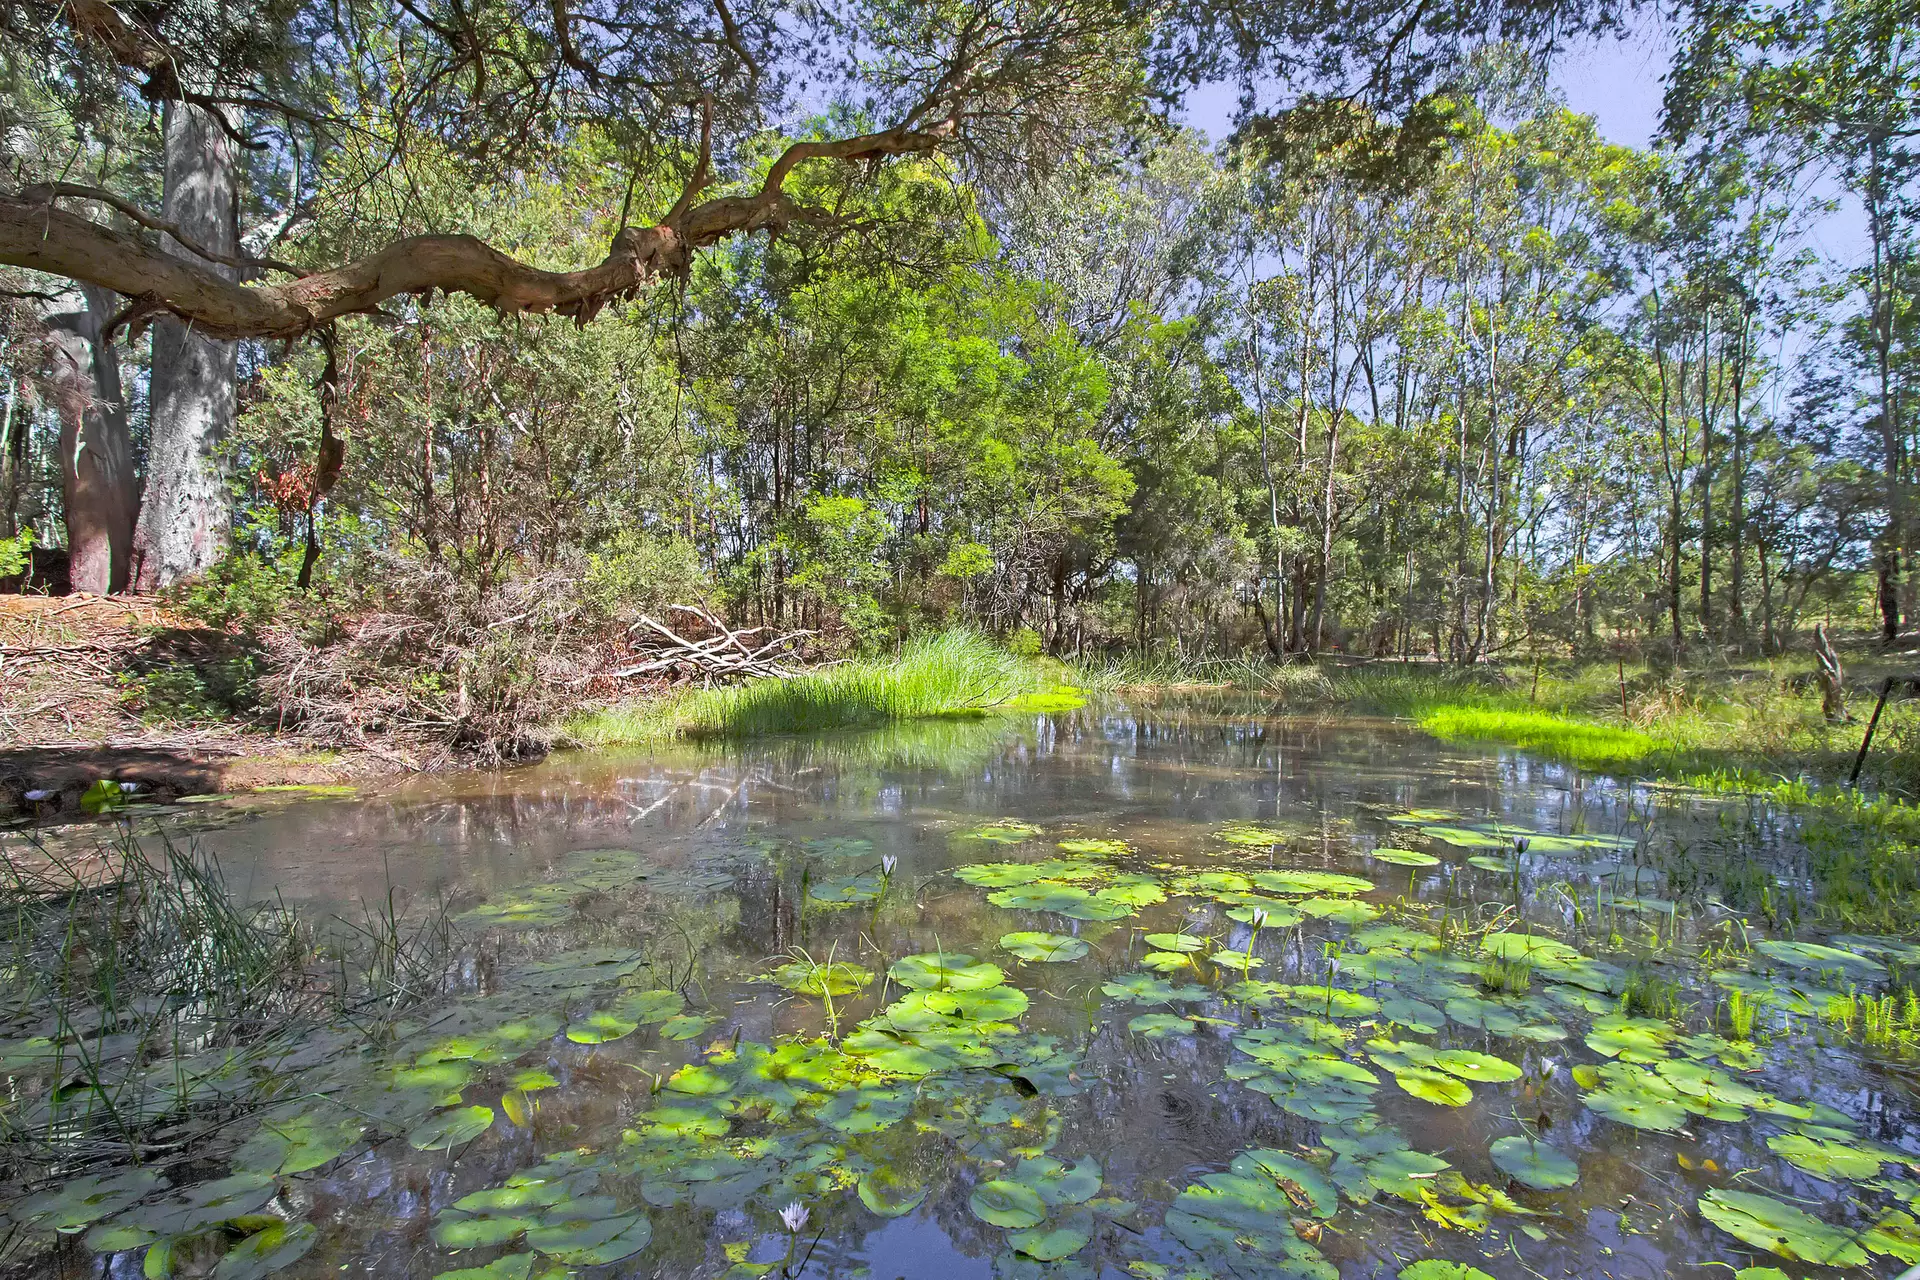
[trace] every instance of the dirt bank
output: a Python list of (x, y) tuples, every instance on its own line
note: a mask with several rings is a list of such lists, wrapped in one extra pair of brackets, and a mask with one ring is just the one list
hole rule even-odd
[(194, 713), (205, 692), (248, 657), (243, 640), (179, 617), (145, 598), (0, 596), (0, 811), (49, 815), (77, 811), (81, 795), (99, 778), (134, 784), (142, 796), (159, 800), (269, 786), (328, 784), (403, 770), (407, 762), (373, 751), (318, 751), (267, 726)]

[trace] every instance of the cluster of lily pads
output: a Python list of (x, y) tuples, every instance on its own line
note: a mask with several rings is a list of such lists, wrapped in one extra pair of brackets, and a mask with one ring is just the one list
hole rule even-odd
[[(717, 1242), (730, 1280), (787, 1272), (822, 1242), (917, 1212), (934, 1197), (965, 1209), (995, 1243), (1002, 1275), (1091, 1276), (1090, 1245), (1146, 1280), (1209, 1275), (1338, 1280), (1321, 1244), (1384, 1206), (1476, 1241), (1497, 1229), (1539, 1241), (1582, 1179), (1580, 1165), (1518, 1101), (1564, 1090), (1594, 1115), (1631, 1131), (1694, 1136), (1703, 1124), (1747, 1125), (1794, 1175), (1870, 1190), (1881, 1204), (1845, 1228), (1744, 1181), (1704, 1192), (1698, 1216), (1757, 1253), (1832, 1267), (1920, 1261), (1916, 1156), (1870, 1137), (1835, 1107), (1763, 1088), (1767, 1056), (1752, 1038), (1630, 1010), (1628, 968), (1511, 917), (1445, 941), (1430, 912), (1364, 875), (1285, 863), (1289, 831), (1249, 821), (1219, 827), (1210, 869), (1161, 861), (1112, 836), (1069, 836), (1041, 849), (1041, 827), (1006, 820), (957, 833), (952, 849), (988, 855), (950, 869), (996, 913), (975, 950), (796, 950), (763, 959), (757, 980), (821, 1011), (823, 1026), (758, 1040), (728, 1031), (725, 1007), (664, 985), (631, 947), (597, 946), (521, 959), (489, 994), (462, 998), (409, 1026), (378, 1054), (349, 1053), (346, 1030), (289, 1064), (287, 1099), (261, 1114), (218, 1178), (173, 1184), (144, 1168), (67, 1180), (6, 1208), (15, 1227), (78, 1236), (100, 1253), (138, 1253), (149, 1276), (210, 1265), (216, 1280), (266, 1276), (301, 1259), (320, 1237), (298, 1214), (302, 1185), (385, 1143), (457, 1170), (472, 1144), (535, 1144), (535, 1162), (431, 1206), (443, 1280), (541, 1280), (671, 1247), (705, 1249), (680, 1238), (688, 1211), (733, 1214), (733, 1238)], [(1176, 1183), (1159, 1215), (1108, 1191), (1100, 1159), (1070, 1141), (1064, 1100), (1084, 1090), (1089, 1040), (1109, 1031), (1148, 1053), (1219, 1053), (1221, 1088), (1295, 1118), (1297, 1142), (1248, 1146), (1219, 1169)], [(1714, 988), (1816, 1014), (1823, 981), (1876, 982), (1920, 954), (1896, 939), (1758, 940), (1750, 955), (1722, 954)], [(591, 849), (565, 858), (552, 878), (465, 913), (465, 924), (522, 935), (569, 919), (577, 897), (635, 883), (632, 855)], [(1423, 810), (1406, 816), (1398, 843), (1502, 851), (1483, 870), (1512, 871), (1522, 856), (1622, 852), (1627, 837), (1547, 835)], [(840, 907), (912, 898), (866, 840), (827, 838), (804, 847), (807, 909), (846, 919)], [(1078, 986), (1096, 1006), (1085, 1037), (1038, 1033), (1026, 1025), (1040, 990)], [(1425, 1118), (1465, 1106), (1487, 1139), (1480, 1150), (1421, 1151), (1407, 1134)], [(617, 1093), (619, 1124), (588, 1136), (559, 1121), (584, 1092)], [(1383, 845), (1356, 851), (1357, 864), (1433, 869), (1447, 860), (1429, 850)], [(1486, 1280), (1473, 1266), (1430, 1258), (1401, 1268), (1401, 1280)], [(0, 1071), (34, 1071), (57, 1042), (0, 1044)], [(729, 881), (701, 869), (653, 877), (656, 887), (708, 893)], [(218, 1090), (226, 1078), (212, 1061), (191, 1087)], [(1753, 1265), (1738, 1280), (1784, 1280), (1784, 1273)]]

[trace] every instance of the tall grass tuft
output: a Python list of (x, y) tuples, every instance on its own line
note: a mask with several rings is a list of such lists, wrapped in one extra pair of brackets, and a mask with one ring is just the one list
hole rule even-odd
[(1588, 768), (1606, 768), (1637, 764), (1647, 759), (1657, 748), (1656, 740), (1646, 733), (1613, 725), (1574, 720), (1542, 711), (1513, 709), (1496, 706), (1444, 705), (1427, 708), (1416, 715), (1421, 729), (1448, 741), (1499, 741)]
[(744, 737), (876, 726), (931, 717), (980, 715), (1048, 687), (1036, 666), (1008, 653), (972, 631), (952, 630), (908, 642), (894, 657), (852, 660), (821, 671), (789, 679), (756, 680), (736, 687), (699, 691), (684, 698), (671, 710), (681, 732), (690, 737)]
[(442, 992), (452, 978), (453, 938), (441, 912), (419, 925), (404, 920), (392, 898), (336, 942), (280, 902), (254, 904), (233, 895), (211, 855), (160, 836), (157, 849), (122, 827), (113, 843), (74, 857), (37, 844), (0, 853), (0, 1024), (16, 1036), (10, 1096), (0, 1103), (0, 1185), (142, 1161), (150, 1151), (210, 1142), (228, 1122), (275, 1096), (283, 1086), (276, 1065), (321, 1030), (351, 1024), (364, 1038), (384, 1037), (399, 1010)]

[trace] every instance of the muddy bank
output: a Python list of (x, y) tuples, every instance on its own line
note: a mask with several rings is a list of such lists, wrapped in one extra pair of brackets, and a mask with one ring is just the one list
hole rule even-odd
[(218, 721), (223, 683), (245, 672), (249, 654), (245, 639), (186, 619), (143, 597), (46, 596), (0, 596), (0, 815), (62, 816), (83, 813), (81, 798), (100, 779), (129, 785), (129, 798), (167, 802), (187, 796), (279, 786), (329, 785), (407, 771), (414, 762), (382, 749), (324, 750), (256, 724)]
[(0, 812), (50, 817), (85, 813), (81, 797), (101, 779), (130, 785), (129, 799), (167, 803), (189, 796), (252, 790), (269, 787), (334, 785), (399, 772), (397, 766), (369, 754), (305, 752), (239, 739), (226, 742), (67, 745), (0, 748)]

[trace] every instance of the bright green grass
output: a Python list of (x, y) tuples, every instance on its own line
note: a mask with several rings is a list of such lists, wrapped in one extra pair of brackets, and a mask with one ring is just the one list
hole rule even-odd
[(1616, 767), (1644, 763), (1661, 745), (1649, 734), (1613, 725), (1576, 720), (1537, 710), (1516, 710), (1497, 707), (1454, 704), (1427, 708), (1417, 716), (1421, 729), (1447, 741), (1499, 741), (1588, 768)]
[(676, 737), (735, 738), (880, 726), (937, 717), (966, 717), (1047, 700), (1052, 685), (1038, 665), (1009, 654), (974, 632), (954, 630), (907, 642), (897, 654), (883, 658), (857, 659), (793, 678), (754, 680), (737, 686), (694, 691), (655, 703), (628, 704), (581, 716), (567, 725), (567, 737), (582, 746), (601, 747), (657, 742)]

